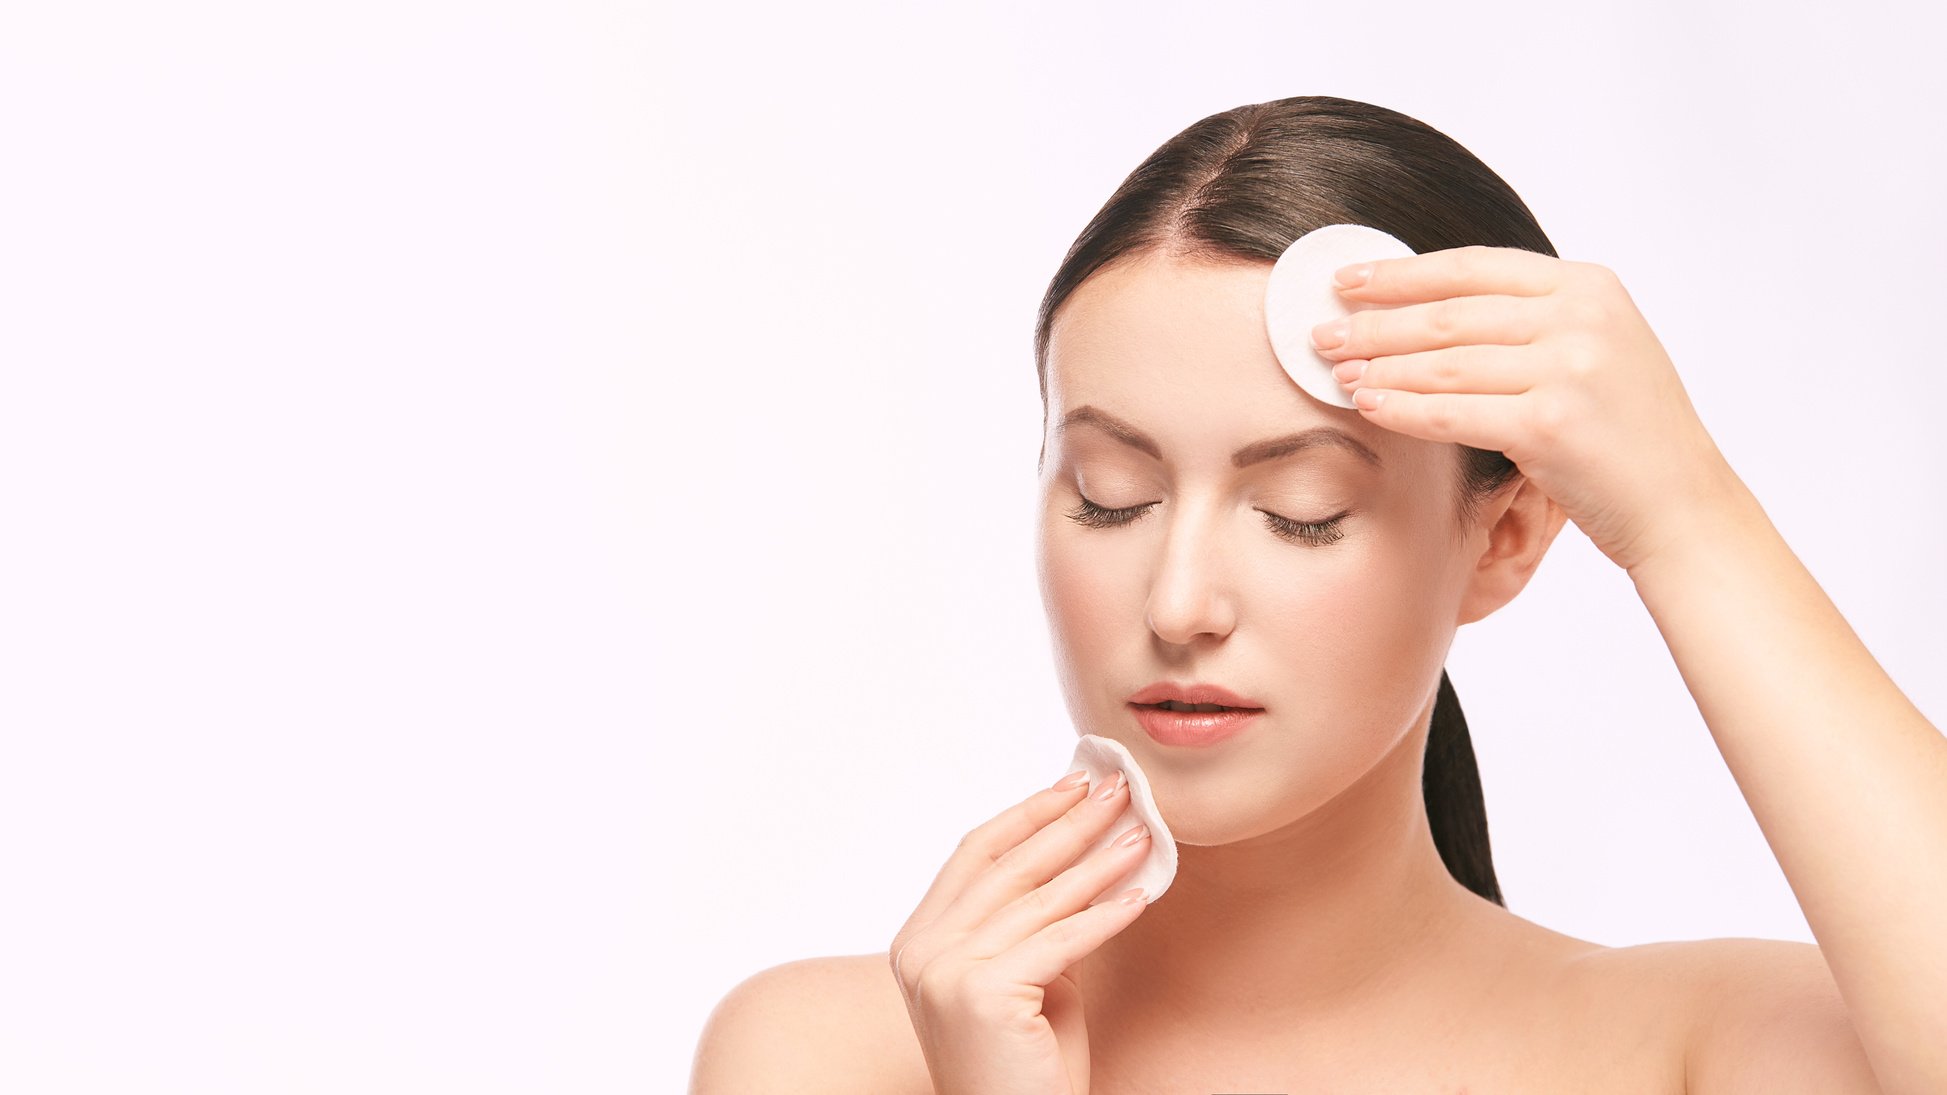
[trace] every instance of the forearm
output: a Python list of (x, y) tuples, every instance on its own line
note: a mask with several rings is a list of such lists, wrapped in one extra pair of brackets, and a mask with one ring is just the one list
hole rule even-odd
[(1691, 514), (1683, 541), (1629, 569), (1631, 578), (1652, 615), (1716, 743), (1800, 903), (1879, 1078), (1888, 1091), (1947, 1089), (1947, 853), (1947, 740), (1896, 687), (1777, 531), (1747, 487), (1726, 466)]

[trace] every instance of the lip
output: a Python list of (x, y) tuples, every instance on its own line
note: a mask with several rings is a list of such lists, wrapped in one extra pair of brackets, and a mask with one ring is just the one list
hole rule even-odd
[(1171, 700), (1185, 703), (1218, 704), (1223, 706), (1262, 710), (1262, 705), (1253, 699), (1246, 698), (1218, 685), (1203, 683), (1181, 683), (1169, 681), (1158, 681), (1143, 688), (1128, 698), (1131, 704), (1152, 705)]
[(1239, 733), (1263, 715), (1262, 709), (1215, 712), (1175, 712), (1152, 706), (1137, 705), (1132, 703), (1130, 707), (1139, 723), (1150, 738), (1163, 745), (1196, 747), (1213, 745)]
[[(1198, 747), (1213, 745), (1244, 730), (1263, 714), (1263, 709), (1254, 701), (1215, 684), (1163, 682), (1150, 684), (1132, 696), (1128, 705), (1145, 732), (1154, 740), (1163, 745)], [(1216, 712), (1172, 712), (1154, 705), (1167, 700), (1189, 703), (1216, 704), (1243, 710)]]

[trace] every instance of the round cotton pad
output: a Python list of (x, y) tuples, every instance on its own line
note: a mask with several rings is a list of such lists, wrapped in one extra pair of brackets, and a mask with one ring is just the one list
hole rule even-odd
[(1275, 355), (1293, 382), (1315, 399), (1341, 408), (1356, 409), (1352, 396), (1331, 373), (1337, 363), (1320, 355), (1311, 344), (1311, 331), (1317, 325), (1380, 305), (1348, 300), (1339, 294), (1332, 277), (1339, 268), (1357, 263), (1415, 255), (1411, 248), (1385, 231), (1359, 224), (1335, 224), (1320, 227), (1297, 238), (1281, 255), (1271, 271), (1265, 299), (1266, 326)]
[(1125, 810), (1082, 855), (1086, 856), (1111, 844), (1121, 833), (1139, 822), (1149, 826), (1148, 852), (1139, 863), (1090, 902), (1091, 906), (1112, 899), (1131, 887), (1142, 886), (1145, 891), (1145, 903), (1151, 903), (1169, 887), (1177, 870), (1177, 847), (1156, 806), (1148, 781), (1131, 753), (1121, 743), (1109, 738), (1093, 734), (1080, 737), (1069, 770), (1087, 769), (1092, 789), (1120, 769), (1127, 777), (1129, 795)]

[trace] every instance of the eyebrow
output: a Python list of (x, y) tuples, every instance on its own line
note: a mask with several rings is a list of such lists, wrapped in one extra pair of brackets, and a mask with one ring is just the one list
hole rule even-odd
[[(1352, 452), (1374, 468), (1382, 467), (1381, 457), (1373, 449), (1349, 433), (1333, 426), (1316, 426), (1297, 432), (1254, 442), (1236, 451), (1232, 457), (1233, 465), (1240, 468), (1285, 456), (1321, 445), (1334, 445)], [(1137, 449), (1158, 460), (1162, 459), (1160, 447), (1152, 438), (1128, 423), (1096, 407), (1085, 405), (1067, 412), (1057, 429), (1063, 430), (1078, 424), (1094, 425), (1124, 444)]]

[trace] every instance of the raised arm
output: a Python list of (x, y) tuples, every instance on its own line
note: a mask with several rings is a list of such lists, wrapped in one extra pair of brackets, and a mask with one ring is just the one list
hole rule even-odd
[[(1700, 712), (1800, 904), (1883, 1091), (1893, 1095), (1947, 1093), (1947, 741), (1895, 685), (1780, 535), (1744, 483), (1724, 466), (1684, 516), (1689, 535), (1672, 540), (1627, 570), (1668, 646)], [(1775, 1046), (1782, 1055), (1806, 1051), (1802, 1044)]]
[[(1611, 269), (1517, 249), (1473, 246), (1359, 264), (1338, 272), (1342, 294), (1379, 305), (1314, 331), (1366, 419), (1416, 437), (1502, 452), (1634, 580), (1734, 777), (1797, 896), (1845, 1007), (1839, 1009), (1798, 958), (1789, 972), (1731, 979), (1742, 987), (1718, 995), (1729, 1011), (1711, 1022), (1716, 1060), (1758, 1060), (1802, 1089), (1818, 1083), (1795, 1064), (1852, 1076), (1862, 1047), (1883, 1092), (1906, 1095), (1947, 1093), (1947, 742), (1892, 682), (1784, 541), (1697, 418), (1671, 360)], [(1766, 985), (1799, 1000), (1767, 1005), (1784, 1024), (1755, 1020)], [(1744, 1074), (1738, 1089), (1777, 1090)]]

